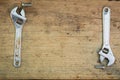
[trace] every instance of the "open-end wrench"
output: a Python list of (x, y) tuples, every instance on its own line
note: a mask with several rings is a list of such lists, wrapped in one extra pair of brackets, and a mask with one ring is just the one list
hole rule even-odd
[[(24, 24), (25, 24), (26, 21), (25, 12), (23, 8), (23, 5), (22, 3), (21, 7), (17, 7), (13, 8), (10, 14), (11, 17), (14, 24), (16, 30), (15, 43), (14, 56), (14, 66), (16, 67), (20, 67), (21, 61), (21, 43), (22, 29)], [(28, 6), (29, 5), (25, 5), (24, 3), (24, 6)]]
[(114, 64), (115, 60), (115, 58), (111, 49), (110, 44), (110, 8), (106, 7), (104, 7), (103, 10), (103, 44), (102, 49), (99, 51), (100, 59), (101, 64), (104, 60), (105, 59), (109, 60), (108, 61), (107, 67), (108, 66), (112, 66), (110, 65)]

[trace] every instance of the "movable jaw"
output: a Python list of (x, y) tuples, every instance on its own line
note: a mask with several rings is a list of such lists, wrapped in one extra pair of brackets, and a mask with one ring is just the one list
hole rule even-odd
[(15, 26), (16, 27), (18, 28), (23, 26), (26, 21), (25, 14), (25, 12), (22, 8), (21, 13), (21, 15), (16, 12), (18, 7), (15, 7), (14, 10), (13, 8), (10, 14), (10, 15)]

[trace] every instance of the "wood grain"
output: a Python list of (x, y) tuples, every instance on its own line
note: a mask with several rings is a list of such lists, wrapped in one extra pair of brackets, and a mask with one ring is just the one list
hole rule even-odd
[[(23, 79), (27, 79), (31, 78), (33, 79), (37, 78), (48, 79), (120, 79), (120, 1), (97, 0), (33, 0), (32, 3), (32, 7), (26, 8), (25, 9), (26, 13), (27, 21), (23, 29), (22, 40), (22, 64), (20, 68), (14, 68), (13, 64), (14, 42), (15, 30), (14, 26), (9, 15), (12, 8), (17, 5), (17, 0), (0, 0), (0, 79), (16, 79), (20, 78)], [(111, 8), (111, 46), (115, 56), (116, 60), (115, 64), (114, 65), (103, 70), (96, 69), (95, 70), (94, 65), (99, 64), (98, 61), (99, 57), (97, 53), (101, 47), (102, 41), (102, 9), (105, 5)]]

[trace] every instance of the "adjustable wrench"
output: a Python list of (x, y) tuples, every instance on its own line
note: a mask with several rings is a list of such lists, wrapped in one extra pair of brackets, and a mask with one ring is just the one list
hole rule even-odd
[[(14, 24), (16, 30), (15, 43), (14, 56), (14, 66), (16, 67), (20, 67), (21, 63), (21, 43), (22, 31), (23, 25), (24, 25), (26, 21), (25, 12), (23, 8), (23, 3), (21, 6), (22, 7), (17, 7), (13, 8), (10, 14), (11, 17)], [(24, 6), (28, 6), (29, 5), (24, 5)]]
[(16, 7), (11, 11), (10, 15), (14, 24), (14, 25), (16, 29), (15, 43), (14, 56), (14, 66), (16, 67), (20, 67), (21, 61), (21, 41), (22, 31), (23, 25), (24, 25), (26, 20), (25, 15), (25, 13), (23, 9), (22, 10), (20, 13), (21, 13), (21, 15), (16, 12), (18, 7)]
[(101, 64), (104, 60), (105, 59), (109, 60), (108, 61), (107, 67), (108, 66), (112, 66), (110, 65), (114, 64), (115, 60), (115, 58), (112, 51), (110, 45), (110, 41), (109, 43), (110, 39), (110, 8), (106, 7), (104, 7), (103, 10), (103, 44), (102, 49), (99, 51), (100, 59)]

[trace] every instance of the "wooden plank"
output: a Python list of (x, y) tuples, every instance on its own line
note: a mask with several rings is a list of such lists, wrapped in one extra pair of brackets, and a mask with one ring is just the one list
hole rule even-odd
[[(19, 79), (17, 78), (26, 79), (33, 78), (52, 79), (58, 79), (56, 78), (63, 79), (120, 79), (120, 59), (119, 55), (120, 49), (120, 40), (119, 36), (120, 30), (120, 16), (119, 18), (120, 12), (120, 1), (97, 0), (33, 0), (32, 3), (32, 7), (24, 9), (27, 11), (26, 12), (27, 21), (23, 29), (22, 46), (22, 64), (20, 68), (15, 68), (13, 65), (14, 40), (15, 29), (10, 18), (10, 12), (13, 7), (14, 6), (18, 4), (18, 0), (0, 0), (0, 78), (3, 79)], [(105, 6), (109, 6), (111, 9), (111, 46), (113, 50), (114, 54), (116, 58), (116, 61), (114, 65), (103, 70), (96, 69), (95, 70), (94, 65), (99, 64), (98, 62), (98, 58), (99, 58), (97, 53), (101, 46), (102, 42), (102, 8)]]

